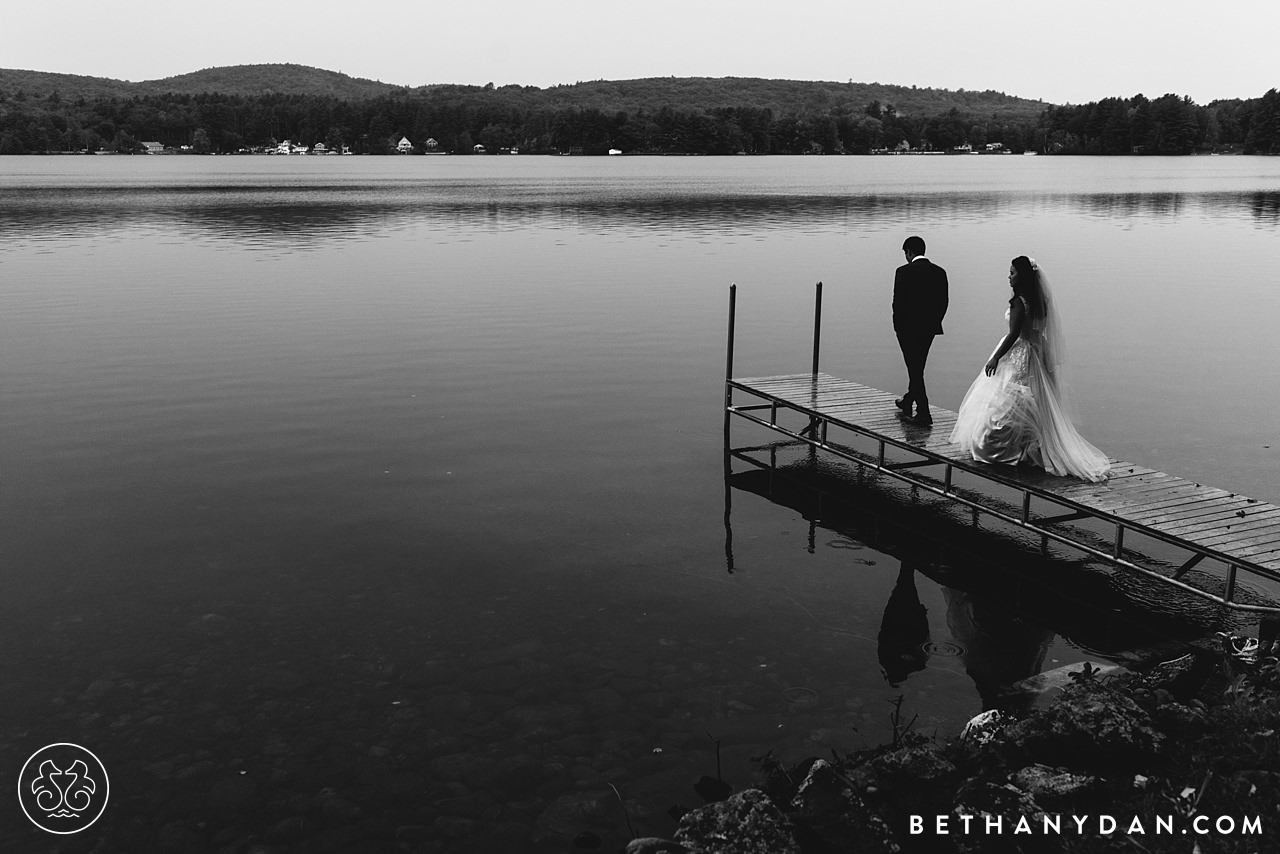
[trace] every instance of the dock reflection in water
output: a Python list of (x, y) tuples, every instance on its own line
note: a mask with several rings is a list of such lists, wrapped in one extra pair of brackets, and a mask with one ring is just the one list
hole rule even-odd
[[(800, 514), (810, 525), (810, 551), (816, 546), (818, 528), (835, 532), (900, 560), (898, 575), (885, 606), (876, 642), (883, 678), (895, 689), (944, 659), (959, 658), (984, 708), (1023, 709), (1037, 701), (1037, 692), (1022, 682), (1043, 672), (1050, 649), (1075, 653), (1076, 662), (1130, 664), (1176, 656), (1188, 642), (1231, 627), (1233, 619), (1198, 598), (1170, 593), (1154, 603), (1141, 579), (1127, 577), (1122, 570), (1073, 554), (1042, 549), (1039, 539), (975, 524), (967, 511), (892, 481), (800, 452), (787, 461), (778, 461), (794, 447), (780, 444), (769, 453), (726, 452), (726, 553), (730, 572), (735, 571), (731, 504), (735, 491), (755, 495)], [(858, 595), (857, 566), (850, 566), (849, 596)], [(945, 602), (945, 614), (930, 613), (924, 598)], [(733, 472), (734, 461), (749, 461), (749, 469)], [(922, 597), (921, 588), (937, 586), (932, 597)]]

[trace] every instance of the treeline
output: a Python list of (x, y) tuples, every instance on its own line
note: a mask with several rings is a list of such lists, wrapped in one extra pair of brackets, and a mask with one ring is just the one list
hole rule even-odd
[(289, 140), (310, 146), (322, 141), (329, 149), (369, 154), (394, 153), (401, 137), (409, 138), (418, 153), (433, 139), (439, 152), (469, 153), (479, 144), (489, 153), (514, 148), (526, 153), (604, 153), (613, 148), (632, 153), (754, 154), (865, 153), (881, 147), (946, 148), (963, 143), (1004, 142), (1017, 151), (1035, 144), (1036, 120), (976, 115), (953, 108), (937, 116), (903, 115), (891, 103), (845, 104), (781, 112), (769, 107), (661, 108), (629, 111), (570, 106), (527, 106), (489, 91), (458, 91), (400, 92), (354, 102), (326, 96), (183, 94), (63, 101), (56, 92), (42, 98), (0, 95), (0, 154), (70, 151), (138, 151), (145, 140), (204, 153), (232, 153)]
[(1265, 154), (1280, 153), (1280, 94), (1272, 88), (1259, 99), (1217, 101), (1205, 107), (1198, 106), (1188, 98), (1169, 94), (1151, 101), (1140, 94), (1131, 98), (1111, 98), (1080, 106), (1047, 107), (1041, 121), (1048, 153), (1117, 155), (1129, 154), (1183, 155), (1204, 151), (1232, 150)]
[(1254, 100), (1218, 101), (1204, 108), (1180, 97), (1109, 99), (1084, 106), (1046, 107), (1037, 113), (951, 108), (935, 113), (901, 111), (889, 102), (852, 103), (836, 100), (785, 109), (766, 106), (668, 107), (611, 110), (554, 103), (555, 90), (481, 87), (428, 87), (355, 100), (322, 95), (258, 94), (151, 94), (138, 96), (64, 99), (55, 91), (39, 97), (0, 93), (0, 154), (103, 151), (136, 152), (148, 141), (201, 153), (232, 153), (272, 146), (285, 140), (309, 146), (322, 142), (331, 150), (368, 154), (392, 153), (403, 137), (421, 154), (434, 139), (436, 151), (463, 154), (518, 149), (524, 153), (604, 153), (613, 148), (629, 153), (734, 154), (861, 154), (883, 149), (946, 150), (966, 143), (977, 150), (995, 142), (1015, 152), (1110, 154), (1185, 154), (1203, 150), (1239, 150), (1269, 154), (1278, 151), (1276, 90)]

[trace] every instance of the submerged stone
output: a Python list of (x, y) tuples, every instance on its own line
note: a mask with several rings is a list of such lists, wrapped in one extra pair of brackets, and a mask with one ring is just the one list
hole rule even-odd
[(544, 832), (568, 840), (574, 838), (584, 830), (586, 825), (607, 828), (623, 821), (621, 806), (612, 790), (606, 788), (565, 794), (557, 798), (546, 807), (537, 819), (537, 827)]
[(584, 831), (576, 836), (573, 841), (573, 849), (592, 850), (599, 849), (603, 844), (603, 839), (597, 834), (590, 831)]
[(1090, 662), (1082, 662), (1062, 666), (1025, 678), (1014, 683), (1008, 689), (1008, 695), (1041, 699), (1048, 695), (1057, 693), (1074, 684), (1079, 678), (1079, 674), (1086, 671), (1093, 673), (1097, 677), (1106, 676), (1117, 677), (1128, 674), (1128, 670), (1116, 664), (1095, 665)]
[(431, 773), (436, 779), (451, 782), (461, 782), (472, 788), (485, 786), (498, 774), (498, 760), (488, 757), (482, 757), (466, 753), (460, 753), (438, 757), (431, 760), (428, 766)]

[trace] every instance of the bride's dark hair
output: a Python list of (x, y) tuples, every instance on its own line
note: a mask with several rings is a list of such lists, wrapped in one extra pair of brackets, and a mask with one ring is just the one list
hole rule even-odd
[(1040, 281), (1039, 271), (1029, 257), (1023, 255), (1012, 259), (1012, 265), (1016, 274), (1012, 287), (1014, 294), (1022, 297), (1027, 301), (1029, 311), (1032, 317), (1039, 318), (1044, 317), (1047, 311), (1047, 300)]

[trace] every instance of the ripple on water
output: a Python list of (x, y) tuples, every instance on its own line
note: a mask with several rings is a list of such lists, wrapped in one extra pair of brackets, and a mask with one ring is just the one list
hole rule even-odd
[(922, 645), (921, 649), (928, 654), (945, 657), (957, 657), (964, 654), (966, 651), (962, 645), (950, 642), (930, 642)]

